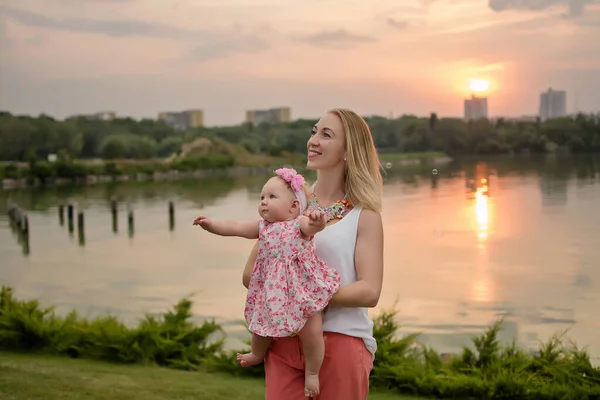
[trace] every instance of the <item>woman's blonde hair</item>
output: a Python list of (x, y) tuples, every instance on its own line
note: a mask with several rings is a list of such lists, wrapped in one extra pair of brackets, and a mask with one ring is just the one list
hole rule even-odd
[(348, 198), (353, 204), (378, 212), (382, 210), (382, 192), (383, 182), (380, 170), (381, 167), (378, 154), (368, 125), (365, 120), (353, 111), (346, 109), (336, 108), (327, 112), (336, 115), (341, 119), (346, 136), (345, 191)]

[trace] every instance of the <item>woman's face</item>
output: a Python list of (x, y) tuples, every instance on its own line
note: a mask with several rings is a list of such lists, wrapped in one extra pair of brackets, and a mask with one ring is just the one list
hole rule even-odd
[(320, 119), (313, 128), (311, 136), (307, 143), (308, 157), (307, 168), (314, 170), (322, 170), (336, 167), (343, 163), (345, 155), (345, 134), (342, 122), (338, 116), (334, 114), (328, 113)]

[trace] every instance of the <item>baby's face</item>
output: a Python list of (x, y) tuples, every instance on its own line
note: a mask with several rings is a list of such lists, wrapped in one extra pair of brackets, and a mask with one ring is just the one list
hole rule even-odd
[(266, 182), (262, 189), (258, 211), (260, 216), (265, 220), (271, 222), (280, 221), (284, 221), (290, 218), (298, 216), (298, 204), (293, 201), (297, 199), (293, 192), (285, 182), (280, 177), (273, 177)]

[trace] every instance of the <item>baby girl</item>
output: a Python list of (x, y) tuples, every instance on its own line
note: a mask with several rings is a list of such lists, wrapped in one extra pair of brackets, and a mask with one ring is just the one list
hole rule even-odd
[(235, 236), (259, 240), (258, 254), (249, 284), (244, 315), (252, 336), (250, 353), (238, 354), (237, 358), (242, 366), (249, 367), (262, 362), (274, 337), (299, 336), (302, 342), (306, 360), (305, 373), (305, 395), (311, 397), (319, 394), (319, 381), (318, 374), (324, 358), (324, 342), (322, 328), (322, 312), (340, 285), (340, 278), (337, 271), (329, 268), (315, 253), (313, 236), (326, 227), (326, 219), (323, 212), (311, 212), (306, 216), (302, 215), (306, 208), (310, 189), (305, 183), (304, 178), (293, 169), (282, 168), (275, 171), (275, 175), (266, 182), (262, 189), (258, 211), (262, 219), (248, 222), (226, 221), (215, 221), (201, 215), (193, 222), (209, 232), (223, 236)]

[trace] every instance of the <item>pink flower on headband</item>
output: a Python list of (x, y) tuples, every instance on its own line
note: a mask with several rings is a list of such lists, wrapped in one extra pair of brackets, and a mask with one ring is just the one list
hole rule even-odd
[(275, 171), (275, 174), (279, 176), (291, 186), (292, 190), (296, 192), (301, 190), (305, 182), (305, 181), (302, 175), (297, 173), (294, 169), (290, 168), (280, 168)]

